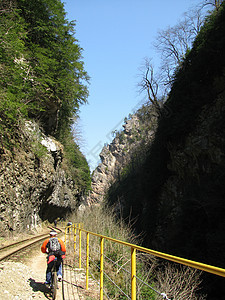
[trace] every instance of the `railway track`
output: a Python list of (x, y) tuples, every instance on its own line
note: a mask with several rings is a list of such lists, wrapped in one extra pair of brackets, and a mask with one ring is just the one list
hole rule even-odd
[[(0, 248), (0, 261), (2, 261), (7, 260), (20, 253), (25, 251), (30, 248), (33, 247), (42, 242), (47, 238), (49, 237), (49, 233), (45, 233), (40, 235), (39, 235), (28, 238), (25, 239), (8, 245)], [(48, 228), (52, 229), (51, 227)]]
[(50, 235), (46, 234), (43, 234), (41, 235), (30, 238), (14, 243), (8, 245), (1, 248), (0, 251), (0, 261), (6, 260), (10, 258), (14, 255), (19, 253), (35, 245), (45, 239)]

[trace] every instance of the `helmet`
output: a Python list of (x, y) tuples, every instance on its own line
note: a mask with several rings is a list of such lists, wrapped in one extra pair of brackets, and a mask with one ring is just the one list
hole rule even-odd
[(51, 232), (50, 230), (50, 235), (54, 236), (57, 235), (57, 232), (53, 230)]

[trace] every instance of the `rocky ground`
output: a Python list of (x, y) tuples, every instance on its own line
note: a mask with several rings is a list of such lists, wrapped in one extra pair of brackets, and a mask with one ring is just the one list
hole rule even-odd
[(30, 264), (19, 262), (5, 262), (1, 263), (0, 268), (0, 283), (1, 287), (0, 292), (0, 299), (22, 299), (26, 300), (33, 299), (48, 299), (48, 289), (44, 286), (45, 264), (41, 263), (42, 259), (41, 257), (35, 257), (31, 256)]
[[(40, 245), (16, 261), (9, 261), (0, 263), (0, 300), (13, 300), (20, 299), (18, 300), (45, 299), (51, 299), (50, 296), (49, 289), (44, 286), (46, 266), (46, 257), (40, 250)], [(74, 285), (72, 286), (64, 282), (65, 300), (89, 299), (99, 299), (97, 295), (97, 287), (91, 290), (92, 284), (91, 282), (89, 291), (85, 291), (85, 275), (80, 272), (79, 273), (74, 280)], [(60, 282), (56, 300), (62, 300), (62, 285)], [(66, 269), (65, 271), (65, 277), (66, 275)]]

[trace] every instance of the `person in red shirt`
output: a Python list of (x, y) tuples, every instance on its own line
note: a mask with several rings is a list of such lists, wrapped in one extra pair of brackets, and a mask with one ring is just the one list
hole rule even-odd
[[(57, 260), (57, 272), (58, 280), (61, 281), (62, 279), (62, 262), (64, 257), (65, 259), (66, 248), (64, 243), (61, 239), (57, 237), (57, 232), (53, 230), (50, 233), (50, 237), (46, 239), (43, 243), (41, 247), (41, 251), (48, 254), (47, 259), (46, 279), (45, 283), (46, 285), (50, 285), (51, 281), (51, 269), (53, 265), (53, 261), (56, 260)], [(55, 251), (54, 249), (54, 252), (51, 248), (52, 240), (54, 239), (57, 243), (58, 244), (59, 242), (59, 250)], [(57, 239), (58, 241), (58, 242), (56, 241)]]

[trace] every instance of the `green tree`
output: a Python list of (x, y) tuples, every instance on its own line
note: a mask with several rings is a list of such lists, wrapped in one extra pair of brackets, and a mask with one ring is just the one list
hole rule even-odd
[(85, 158), (73, 138), (71, 130), (79, 110), (80, 105), (86, 103), (88, 95), (87, 84), (89, 78), (84, 68), (81, 54), (82, 50), (75, 37), (75, 23), (67, 21), (64, 7), (60, 0), (1, 0), (0, 5), (0, 114), (1, 146), (10, 147), (18, 141), (20, 120), (30, 118), (39, 121), (46, 134), (51, 134), (60, 140), (65, 146), (65, 155), (69, 164), (70, 172), (76, 181), (78, 189), (83, 191), (90, 188), (90, 171)]
[(28, 68), (26, 61), (26, 53), (24, 41), (26, 37), (26, 33), (24, 29), (24, 23), (16, 8), (14, 1), (2, 1), (0, 4), (0, 119), (1, 141), (10, 141), (10, 136), (13, 131), (12, 127), (17, 123), (20, 116), (27, 115), (27, 107), (23, 100), (25, 97), (29, 83), (25, 79), (27, 74)]
[(32, 90), (32, 99), (30, 99), (30, 105), (29, 116), (40, 119), (46, 132), (53, 135), (58, 136), (61, 131), (70, 128), (73, 122), (73, 117), (77, 114), (80, 104), (86, 103), (88, 94), (87, 86), (83, 83), (88, 81), (88, 76), (84, 69), (81, 53), (82, 50), (74, 36), (75, 32), (75, 23), (67, 21), (64, 7), (60, 0), (17, 0), (17, 6), (20, 11), (20, 15), (24, 18), (27, 30), (27, 36), (25, 44), (29, 53), (29, 60), (34, 76)]

